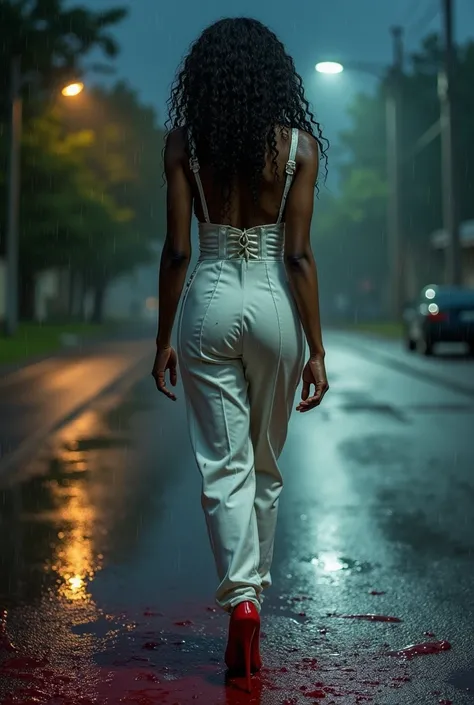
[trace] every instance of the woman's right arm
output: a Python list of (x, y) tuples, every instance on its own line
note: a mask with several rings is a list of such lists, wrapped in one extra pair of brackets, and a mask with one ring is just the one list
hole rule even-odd
[[(288, 278), (296, 303), (309, 348), (310, 358), (303, 373), (303, 400), (297, 408), (301, 411), (306, 411), (319, 404), (328, 388), (324, 364), (325, 353), (322, 338), (320, 315), (317, 270), (311, 246), (310, 238), (311, 222), (313, 213), (315, 186), (319, 165), (319, 149), (316, 140), (307, 133), (300, 131), (296, 172), (286, 205), (285, 218), (285, 261)], [(315, 394), (309, 397), (309, 384), (315, 384)]]

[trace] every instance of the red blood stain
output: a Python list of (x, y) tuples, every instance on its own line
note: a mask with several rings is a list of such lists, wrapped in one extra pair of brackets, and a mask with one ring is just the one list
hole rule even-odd
[(142, 649), (150, 650), (154, 650), (161, 646), (162, 644), (158, 642), (148, 642), (144, 644), (143, 643)]
[(439, 699), (439, 704), (442, 705), (452, 705), (453, 703), (453, 701), (448, 699), (441, 699), (440, 701)]
[(375, 596), (385, 595), (386, 594), (385, 591), (382, 591), (373, 590), (369, 591), (369, 594)]
[(306, 617), (306, 613), (305, 612), (301, 612), (297, 614), (301, 617)]
[(141, 672), (143, 673), (138, 673), (135, 679), (137, 681), (146, 681), (156, 683), (160, 683), (160, 681), (157, 676), (156, 677), (153, 673), (145, 672)]
[(164, 616), (163, 613), (146, 610), (143, 614), (144, 616), (149, 617), (162, 617)]
[(352, 615), (331, 615), (333, 616), (346, 619), (354, 619), (377, 622), (399, 623), (403, 621), (397, 617), (389, 616), (374, 614), (354, 614)]
[(24, 656), (20, 656), (11, 658), (4, 662), (2, 666), (2, 670), (16, 671), (20, 671), (44, 667), (44, 666), (48, 665), (48, 661), (45, 659), (41, 660), (30, 657)]
[(182, 621), (178, 621), (173, 623), (177, 626), (192, 626), (193, 624), (194, 623), (190, 620), (184, 620)]
[(427, 655), (436, 654), (451, 649), (451, 644), (447, 641), (443, 640), (441, 641), (420, 643), (418, 644), (410, 645), (399, 650), (389, 652), (390, 656), (402, 657), (406, 659), (410, 659), (420, 655)]

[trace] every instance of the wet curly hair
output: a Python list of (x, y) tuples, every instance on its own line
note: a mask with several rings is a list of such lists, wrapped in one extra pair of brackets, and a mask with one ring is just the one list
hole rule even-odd
[(254, 18), (225, 18), (207, 27), (192, 45), (177, 73), (168, 102), (169, 117), (166, 124), (168, 133), (177, 128), (185, 128), (189, 151), (193, 143), (201, 161), (211, 167), (215, 182), (221, 189), (224, 204), (228, 205), (235, 180), (241, 174), (247, 175), (253, 197), (257, 202), (267, 153), (270, 149), (276, 179), (280, 179), (277, 162), (278, 153), (275, 127), (298, 128), (311, 134), (317, 141), (327, 174), (327, 149), (328, 145), (305, 97), (302, 79), (296, 71), (293, 59), (288, 55), (283, 44), (271, 30)]

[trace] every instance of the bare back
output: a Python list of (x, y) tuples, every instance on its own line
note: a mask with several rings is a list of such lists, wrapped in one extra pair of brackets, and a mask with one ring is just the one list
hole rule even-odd
[[(232, 193), (229, 212), (230, 216), (223, 223), (221, 214), (223, 210), (222, 196), (219, 189), (215, 188), (211, 171), (205, 164), (201, 164), (200, 174), (207, 202), (210, 222), (230, 226), (241, 229), (276, 223), (284, 191), (286, 176), (285, 169), (289, 158), (291, 139), (291, 130), (284, 128), (277, 128), (275, 132), (278, 154), (277, 162), (278, 166), (278, 179), (275, 178), (275, 171), (271, 153), (267, 151), (266, 162), (262, 177), (259, 203), (255, 202), (249, 186), (249, 182), (244, 177), (238, 180)], [(194, 213), (199, 222), (204, 222), (205, 218), (196, 182), (188, 165), (187, 171), (192, 190), (194, 203)]]

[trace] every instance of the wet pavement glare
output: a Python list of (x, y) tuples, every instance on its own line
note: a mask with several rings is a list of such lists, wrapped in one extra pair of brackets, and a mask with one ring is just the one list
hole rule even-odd
[(369, 356), (352, 352), (335, 336), (328, 341), (328, 361), (331, 389), (324, 406), (313, 414), (293, 417), (282, 463), (286, 484), (282, 499), (273, 574), (274, 582), (262, 607), (264, 669), (253, 678), (253, 694), (246, 694), (239, 679), (227, 681), (223, 657), (228, 619), (214, 607), (215, 571), (200, 506), (200, 481), (190, 453), (182, 398), (175, 405), (158, 396), (147, 375), (124, 394), (114, 389), (51, 438), (34, 459), (11, 477), (0, 479), (0, 705), (164, 704), (253, 705), (347, 704), (400, 705), (474, 703), (473, 634), (474, 480), (472, 476), (474, 401), (456, 391), (372, 362)]

